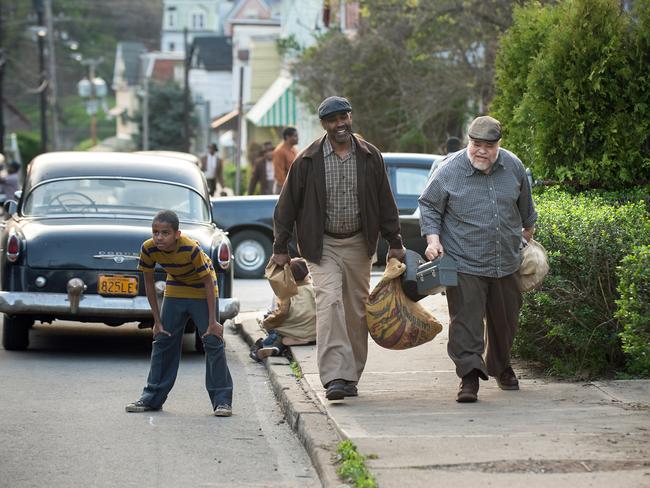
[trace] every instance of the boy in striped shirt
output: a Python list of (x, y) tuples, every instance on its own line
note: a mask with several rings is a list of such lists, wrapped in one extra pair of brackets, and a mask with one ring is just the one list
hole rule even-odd
[[(154, 321), (151, 363), (147, 383), (139, 400), (126, 406), (126, 412), (143, 412), (160, 410), (175, 382), (180, 361), (183, 335), (187, 320), (191, 318), (202, 335), (206, 358), (206, 387), (211, 400), (214, 415), (223, 417), (232, 415), (232, 399), (233, 383), (227, 364), (223, 336), (223, 326), (216, 320), (218, 290), (215, 270), (210, 259), (196, 242), (180, 233), (178, 216), (172, 211), (164, 210), (157, 213), (152, 222), (152, 237), (142, 244), (138, 270), (143, 272), (147, 298), (151, 307)], [(162, 313), (159, 313), (154, 284), (154, 269), (157, 263), (167, 274)]]

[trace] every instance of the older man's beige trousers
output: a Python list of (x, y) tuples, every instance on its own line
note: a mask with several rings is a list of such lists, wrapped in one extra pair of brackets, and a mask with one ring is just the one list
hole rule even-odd
[(367, 254), (367, 244), (363, 234), (359, 233), (353, 237), (338, 239), (325, 235), (323, 239), (323, 254), (319, 264), (309, 262), (309, 268), (312, 275), (316, 298), (317, 360), (321, 382), (325, 386), (334, 379), (358, 382), (366, 363), (368, 344), (368, 333), (365, 314), (365, 306), (369, 293), (371, 261)]

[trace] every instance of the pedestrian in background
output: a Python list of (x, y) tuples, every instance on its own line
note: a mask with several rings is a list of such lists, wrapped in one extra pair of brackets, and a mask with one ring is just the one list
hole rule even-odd
[[(427, 240), (426, 257), (431, 260), (444, 253), (456, 260), (458, 271), (458, 286), (447, 288), (446, 295), (450, 317), (448, 352), (455, 364), (458, 377), (462, 377), (457, 402), (474, 402), (478, 399), (479, 378), (495, 377), (500, 388), (506, 390), (518, 390), (519, 384), (510, 362), (510, 352), (517, 328), (522, 299), (517, 272), (521, 263), (522, 236), (527, 242), (532, 238), (537, 217), (524, 165), (514, 154), (500, 147), (501, 126), (498, 120), (488, 116), (474, 118), (468, 130), (469, 144), (465, 150), (451, 154), (445, 164), (440, 166), (428, 183), (419, 199), (421, 231)], [(487, 338), (487, 354), (484, 362), (485, 334)]]
[(357, 384), (365, 367), (368, 346), (365, 304), (368, 298), (372, 257), (376, 250), (380, 233), (389, 242), (388, 256), (403, 259), (405, 252), (402, 244), (398, 211), (390, 187), (382, 155), (377, 148), (352, 134), (352, 107), (347, 99), (336, 96), (324, 99), (317, 110), (325, 134), (300, 153), (291, 167), (274, 212), (274, 243), (272, 260), (281, 267), (289, 261), (288, 243), (296, 229), (298, 247), (302, 256), (308, 261), (316, 296), (317, 358), (320, 377), (328, 400), (337, 400), (358, 395)]
[(218, 182), (223, 190), (225, 187), (223, 173), (223, 161), (218, 156), (218, 146), (214, 143), (208, 144), (207, 153), (200, 158), (201, 164), (201, 168), (203, 171), (208, 184), (210, 195), (213, 196), (216, 190), (216, 183)]
[(260, 194), (265, 195), (273, 194), (275, 182), (273, 159), (273, 145), (270, 141), (264, 143), (261, 153), (256, 159), (253, 164), (252, 173), (248, 189), (248, 195), (254, 195), (259, 183), (260, 189)]
[(4, 194), (5, 200), (15, 200), (15, 192), (19, 190), (21, 186), (19, 172), (20, 166), (16, 161), (11, 161), (7, 166), (7, 172), (6, 176), (0, 177), (0, 193)]
[(445, 145), (446, 154), (447, 154), (459, 151), (462, 148), (460, 139), (459, 138), (454, 136), (451, 136), (447, 138)]
[[(227, 365), (223, 335), (223, 326), (217, 322), (218, 302), (218, 288), (215, 271), (211, 260), (195, 241), (180, 234), (178, 216), (173, 211), (165, 210), (155, 214), (152, 224), (152, 238), (143, 242), (138, 269), (143, 272), (147, 298), (151, 308), (154, 322), (151, 360), (147, 383), (139, 400), (126, 406), (126, 412), (144, 412), (160, 410), (175, 382), (181, 357), (183, 335), (187, 321), (191, 318), (202, 336), (206, 359), (206, 373), (205, 382), (215, 416), (226, 417), (232, 414), (233, 382)], [(162, 310), (159, 312), (154, 283), (154, 270), (157, 263), (167, 274)]]
[(277, 145), (272, 154), (275, 180), (274, 193), (279, 194), (286, 179), (289, 170), (297, 154), (296, 146), (299, 141), (297, 128), (292, 127), (286, 127), (282, 133), (283, 141)]

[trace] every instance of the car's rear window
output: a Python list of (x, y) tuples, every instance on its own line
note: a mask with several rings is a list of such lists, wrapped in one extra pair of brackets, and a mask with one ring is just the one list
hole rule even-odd
[(129, 214), (141, 216), (152, 216), (162, 208), (176, 211), (181, 221), (209, 222), (209, 211), (205, 202), (197, 192), (182, 186), (158, 182), (126, 179), (88, 178), (51, 181), (35, 188), (26, 198), (22, 211), (26, 216), (44, 216), (68, 214), (88, 214), (92, 216), (106, 214)]
[(395, 185), (396, 183), (395, 193), (399, 195), (420, 195), (425, 188), (428, 178), (429, 168), (427, 167), (422, 168), (412, 167), (395, 167)]

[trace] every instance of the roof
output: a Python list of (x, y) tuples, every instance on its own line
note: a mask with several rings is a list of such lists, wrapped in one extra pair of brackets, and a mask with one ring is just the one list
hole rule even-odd
[(192, 66), (196, 68), (202, 68), (208, 71), (231, 71), (233, 63), (232, 60), (232, 42), (230, 37), (220, 36), (200, 36), (194, 38), (192, 48), (194, 53), (192, 61)]
[(184, 159), (163, 156), (129, 153), (103, 152), (79, 152), (52, 152), (39, 155), (30, 163), (26, 180), (29, 184), (25, 189), (26, 193), (37, 183), (47, 180), (63, 178), (86, 177), (115, 177), (149, 179), (178, 183), (194, 188), (203, 195), (208, 191), (201, 171), (196, 165)]
[[(116, 69), (114, 74), (115, 82), (118, 77), (125, 81), (127, 85), (132, 86), (138, 85), (140, 68), (140, 55), (147, 51), (143, 43), (126, 41), (117, 43), (116, 54)], [(117, 73), (120, 58), (123, 64), (123, 72)]]
[(425, 166), (430, 165), (436, 160), (441, 158), (442, 156), (433, 154), (417, 153), (398, 153), (384, 152), (382, 155), (385, 161), (392, 163), (395, 166), (413, 164)]

